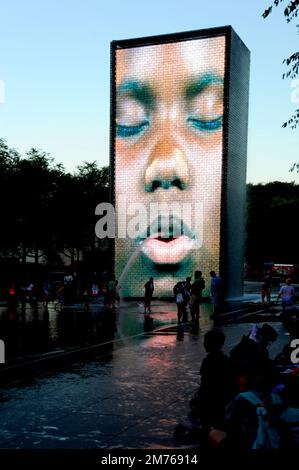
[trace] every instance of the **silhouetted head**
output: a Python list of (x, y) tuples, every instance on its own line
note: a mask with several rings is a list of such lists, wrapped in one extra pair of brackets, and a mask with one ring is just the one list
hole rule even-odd
[(266, 346), (276, 340), (278, 335), (276, 331), (271, 326), (266, 323), (262, 326), (260, 333), (260, 342), (261, 344)]
[(195, 271), (194, 276), (195, 279), (197, 279), (201, 277), (202, 276), (202, 272), (200, 270), (196, 270), (198, 271)]
[(204, 346), (206, 350), (208, 353), (212, 352), (216, 352), (220, 351), (223, 346), (225, 341), (225, 337), (224, 333), (220, 330), (216, 329), (214, 329), (207, 332), (204, 337)]
[(210, 271), (210, 276), (212, 277), (216, 277), (216, 275), (215, 271), (211, 270), (213, 271)]

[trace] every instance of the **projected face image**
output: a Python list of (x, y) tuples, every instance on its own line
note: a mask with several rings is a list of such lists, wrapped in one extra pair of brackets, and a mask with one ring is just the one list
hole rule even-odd
[[(121, 280), (122, 294), (126, 296), (142, 296), (144, 283), (152, 276), (155, 283), (155, 295), (172, 295), (173, 284), (193, 274), (199, 268), (207, 279), (210, 270), (218, 271), (220, 247), (220, 211), (222, 164), (223, 83), (224, 77), (225, 37), (216, 37), (116, 50), (116, 104), (115, 169), (115, 194), (116, 210), (127, 211), (127, 222), (135, 203), (142, 204), (149, 210), (143, 217), (140, 230), (135, 237), (115, 238), (115, 265), (116, 277)], [(175, 203), (176, 207), (169, 219), (165, 205)], [(117, 204), (124, 199), (126, 205), (119, 209)], [(170, 221), (167, 231), (165, 220)]]

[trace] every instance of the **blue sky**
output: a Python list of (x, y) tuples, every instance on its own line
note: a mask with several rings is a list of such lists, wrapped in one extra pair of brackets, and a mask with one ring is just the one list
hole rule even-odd
[[(292, 163), (299, 160), (299, 130), (282, 129), (281, 125), (299, 104), (292, 102), (291, 81), (281, 79), (284, 68), (282, 60), (299, 48), (299, 36), (294, 23), (288, 25), (283, 18), (281, 8), (277, 8), (266, 21), (260, 16), (272, 0), (214, 0), (210, 2), (199, 0), (185, 0), (181, 3), (170, 0), (154, 0), (150, 2), (116, 0), (112, 1), (94, 0), (3, 0), (0, 4), (0, 136), (6, 139), (9, 145), (23, 152), (34, 146), (49, 152), (57, 162), (62, 162), (70, 172), (84, 161), (98, 161), (101, 166), (109, 163), (109, 122), (110, 44), (112, 40), (192, 30), (225, 25), (232, 25), (251, 52), (250, 102), (247, 180), (254, 183), (278, 180), (299, 182), (299, 175), (288, 172)], [(299, 100), (299, 90), (294, 97)]]

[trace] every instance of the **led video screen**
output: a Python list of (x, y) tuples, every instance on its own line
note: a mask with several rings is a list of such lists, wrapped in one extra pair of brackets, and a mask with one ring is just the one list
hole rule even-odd
[(212, 269), (219, 273), (220, 253), (221, 199), (223, 167), (223, 126), (226, 41), (225, 34), (216, 36), (195, 38), (151, 44), (136, 44), (128, 47), (118, 46), (113, 49), (113, 139), (114, 197), (117, 227), (115, 242), (115, 275), (120, 283), (123, 297), (139, 297), (143, 295), (145, 282), (152, 276), (155, 283), (155, 296), (172, 296), (174, 284), (188, 276), (192, 276), (195, 270), (201, 270), (208, 286), (209, 273)]

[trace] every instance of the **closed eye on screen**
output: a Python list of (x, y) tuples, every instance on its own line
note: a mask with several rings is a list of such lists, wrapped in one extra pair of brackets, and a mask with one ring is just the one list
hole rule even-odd
[(135, 126), (128, 126), (117, 124), (116, 127), (116, 135), (119, 137), (130, 137), (141, 134), (144, 130), (148, 128), (149, 124), (149, 121), (145, 121)]
[(197, 130), (211, 132), (216, 131), (222, 127), (222, 116), (216, 119), (210, 120), (204, 120), (190, 116), (191, 117), (188, 117), (187, 121), (191, 126)]

